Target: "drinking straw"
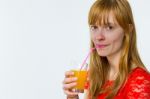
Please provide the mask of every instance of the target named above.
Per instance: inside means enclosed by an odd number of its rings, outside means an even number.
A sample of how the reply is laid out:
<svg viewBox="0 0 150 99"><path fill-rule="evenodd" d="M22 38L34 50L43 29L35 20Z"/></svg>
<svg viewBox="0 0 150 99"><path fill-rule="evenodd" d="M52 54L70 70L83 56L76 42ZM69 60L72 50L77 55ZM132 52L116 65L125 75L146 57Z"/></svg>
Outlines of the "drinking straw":
<svg viewBox="0 0 150 99"><path fill-rule="evenodd" d="M95 49L96 48L91 48L88 54L84 60L81 66L80 71L81 71L87 60L90 55Z"/></svg>

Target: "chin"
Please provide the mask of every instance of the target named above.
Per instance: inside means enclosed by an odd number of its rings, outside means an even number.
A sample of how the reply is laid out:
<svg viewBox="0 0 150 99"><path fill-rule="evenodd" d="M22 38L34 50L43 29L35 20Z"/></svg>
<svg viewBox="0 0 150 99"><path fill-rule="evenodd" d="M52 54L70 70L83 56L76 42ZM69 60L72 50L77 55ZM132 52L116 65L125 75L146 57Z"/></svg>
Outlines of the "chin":
<svg viewBox="0 0 150 99"><path fill-rule="evenodd" d="M104 53L104 52L97 51L98 55L102 57L104 57L108 56L108 53Z"/></svg>

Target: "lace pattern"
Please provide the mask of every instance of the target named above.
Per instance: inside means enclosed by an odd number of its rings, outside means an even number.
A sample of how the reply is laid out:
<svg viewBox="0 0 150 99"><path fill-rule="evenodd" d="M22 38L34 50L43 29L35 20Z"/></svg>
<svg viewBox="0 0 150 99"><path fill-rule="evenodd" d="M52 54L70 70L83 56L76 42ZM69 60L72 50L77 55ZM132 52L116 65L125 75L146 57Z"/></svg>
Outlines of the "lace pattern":
<svg viewBox="0 0 150 99"><path fill-rule="evenodd" d="M142 69L138 68L134 71L135 72L131 74L131 77L129 77L128 81L125 87L126 87L126 89L125 93L126 99L150 99L150 74L149 74L145 71Z"/></svg>
<svg viewBox="0 0 150 99"><path fill-rule="evenodd" d="M143 69L139 67L135 68L129 75L127 81L124 86L125 87L120 88L120 89L117 94L114 98L115 99L150 99L150 74L148 72ZM102 94L97 97L97 99L105 99L105 97L106 97L108 93L104 93L106 94ZM113 82L109 84L107 85L110 86L111 86Z"/></svg>

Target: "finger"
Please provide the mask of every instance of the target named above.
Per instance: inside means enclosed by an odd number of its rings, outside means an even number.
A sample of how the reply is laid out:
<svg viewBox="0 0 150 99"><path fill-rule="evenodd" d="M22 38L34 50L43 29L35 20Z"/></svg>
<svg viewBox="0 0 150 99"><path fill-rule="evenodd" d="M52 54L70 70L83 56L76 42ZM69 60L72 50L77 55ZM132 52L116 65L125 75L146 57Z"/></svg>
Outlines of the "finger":
<svg viewBox="0 0 150 99"><path fill-rule="evenodd" d="M79 93L68 90L65 90L64 92L67 96L72 97L74 97L78 95L78 94Z"/></svg>
<svg viewBox="0 0 150 99"><path fill-rule="evenodd" d="M65 90L69 90L76 86L77 84L75 81L74 83L66 84L63 85L63 89Z"/></svg>
<svg viewBox="0 0 150 99"><path fill-rule="evenodd" d="M69 83L76 82L77 81L77 77L71 77L69 78L65 78L63 82L63 84L68 84Z"/></svg>
<svg viewBox="0 0 150 99"><path fill-rule="evenodd" d="M65 77L69 77L74 75L74 72L70 71L66 71L68 72L65 72Z"/></svg>

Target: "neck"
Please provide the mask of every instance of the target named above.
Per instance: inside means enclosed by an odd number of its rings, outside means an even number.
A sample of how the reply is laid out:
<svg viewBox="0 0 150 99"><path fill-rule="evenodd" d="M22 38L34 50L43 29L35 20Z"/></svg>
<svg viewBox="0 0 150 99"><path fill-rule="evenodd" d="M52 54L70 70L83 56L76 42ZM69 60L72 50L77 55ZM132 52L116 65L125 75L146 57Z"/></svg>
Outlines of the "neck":
<svg viewBox="0 0 150 99"><path fill-rule="evenodd" d="M122 51L118 52L112 55L108 56L107 57L110 67L110 69L109 74L110 72L108 79L110 80L114 80L116 77L119 71L119 64L121 52Z"/></svg>

